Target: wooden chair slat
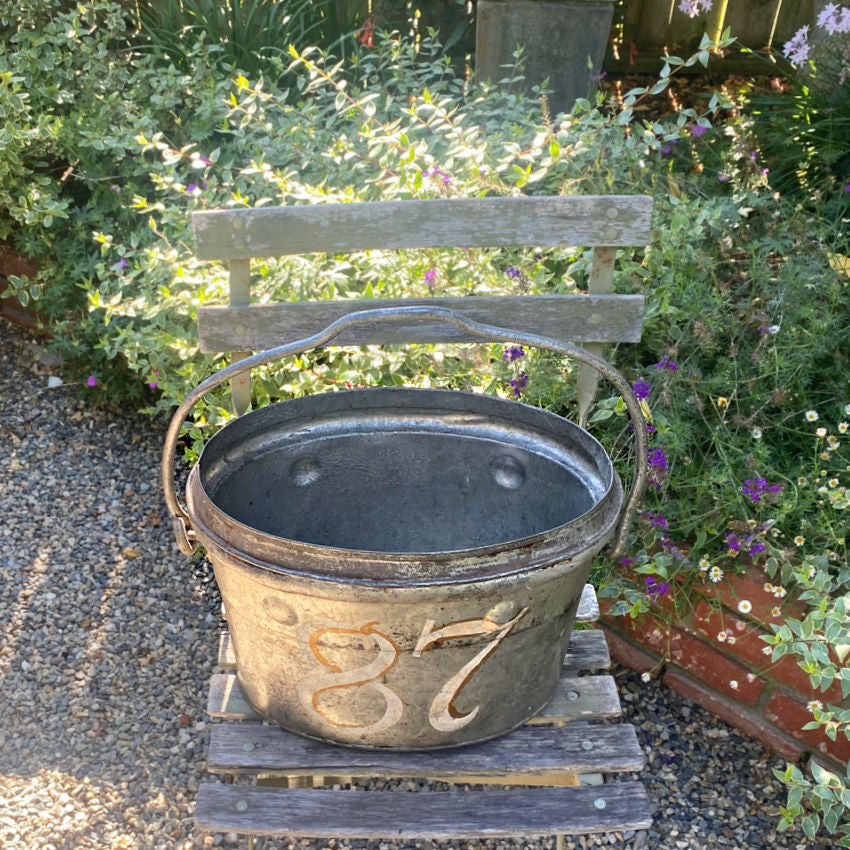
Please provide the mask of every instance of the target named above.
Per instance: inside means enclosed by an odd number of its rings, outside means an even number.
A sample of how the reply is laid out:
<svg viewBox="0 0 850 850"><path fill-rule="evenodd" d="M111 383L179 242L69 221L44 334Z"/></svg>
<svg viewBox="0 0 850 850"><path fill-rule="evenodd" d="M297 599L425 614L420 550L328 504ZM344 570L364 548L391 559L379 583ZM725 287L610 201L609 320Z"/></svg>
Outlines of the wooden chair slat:
<svg viewBox="0 0 850 850"><path fill-rule="evenodd" d="M600 629L583 629L579 631L572 631L567 652L564 659L564 671L574 673L610 669L611 660L605 635Z"/></svg>
<svg viewBox="0 0 850 850"><path fill-rule="evenodd" d="M583 589L575 619L577 623L589 623L598 621L600 613L597 597L594 587L590 584L586 584Z"/></svg>
<svg viewBox="0 0 850 850"><path fill-rule="evenodd" d="M472 791L418 792L414 800L405 792L392 793L273 788L205 783L199 787L195 818L198 826L206 831L260 835L286 835L296 837L344 837L363 839L387 837L445 839L526 835L587 834L618 829L639 829L651 826L649 801L641 783L615 783L604 787L552 788Z"/></svg>
<svg viewBox="0 0 850 850"><path fill-rule="evenodd" d="M192 212L196 256L203 260L226 260L322 252L339 253L371 249L401 249L536 246L644 246L650 239L652 197L636 195L466 198L320 204Z"/></svg>
<svg viewBox="0 0 850 850"><path fill-rule="evenodd" d="M534 724L618 717L623 714L614 678L608 675L575 677L562 674L559 684L551 700L530 723Z"/></svg>
<svg viewBox="0 0 850 850"><path fill-rule="evenodd" d="M234 307L210 306L198 308L198 339L201 352L265 350L315 334L342 316L361 310L405 306L446 307L476 321L521 332L537 334L580 343L638 342L641 334L644 299L639 295L592 296L577 294L565 295L448 297L304 302L292 302ZM377 323L349 328L335 338L331 345L350 345L483 342L478 338L446 322L413 319L409 322Z"/></svg>
<svg viewBox="0 0 850 850"><path fill-rule="evenodd" d="M605 725L578 723L561 726L525 726L497 739L448 751L411 752L354 750L304 738L273 726L247 722L215 725L211 729L208 769L215 773L299 775L304 774L337 774L360 777L476 775L518 773L543 774L555 771L576 773L613 772L640 770L645 760L633 727L627 724Z"/></svg>
<svg viewBox="0 0 850 850"><path fill-rule="evenodd" d="M621 708L615 684L610 676L593 676L575 677L564 671L551 701L532 722L539 723L565 722L580 719L609 718L621 715ZM259 716L248 701L234 673L222 673L211 676L208 695L207 712L210 716L238 720L257 720Z"/></svg>

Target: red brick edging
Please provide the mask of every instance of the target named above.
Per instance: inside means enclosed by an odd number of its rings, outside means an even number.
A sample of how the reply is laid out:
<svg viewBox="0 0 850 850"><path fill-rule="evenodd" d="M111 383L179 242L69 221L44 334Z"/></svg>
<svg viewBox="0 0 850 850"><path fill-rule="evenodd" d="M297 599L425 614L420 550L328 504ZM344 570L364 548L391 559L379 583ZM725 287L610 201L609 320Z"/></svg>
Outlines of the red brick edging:
<svg viewBox="0 0 850 850"><path fill-rule="evenodd" d="M662 677L662 682L791 761L798 761L807 753L845 766L850 759L850 741L840 734L835 742L819 730L802 730L813 717L806 703L813 700L850 708L850 699L842 699L841 687L836 683L825 693L813 691L808 676L789 655L774 664L762 648L769 646L760 637L773 633L759 623L771 620L773 609L780 606L784 615L800 616L800 605L794 599L779 597L764 587L766 579L752 567L741 576L727 576L718 586L707 585L687 616L676 618L671 605L660 604L654 612L635 619L603 612L601 624L605 630L612 656L620 663L639 671ZM738 611L738 603L745 599L750 603L753 620Z"/></svg>

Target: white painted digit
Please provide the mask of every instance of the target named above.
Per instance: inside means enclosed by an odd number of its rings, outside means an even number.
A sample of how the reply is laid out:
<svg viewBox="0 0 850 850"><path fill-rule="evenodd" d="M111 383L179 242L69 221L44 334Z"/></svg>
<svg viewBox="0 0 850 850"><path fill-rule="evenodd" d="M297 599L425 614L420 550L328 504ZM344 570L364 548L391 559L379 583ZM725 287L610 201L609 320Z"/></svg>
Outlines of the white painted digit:
<svg viewBox="0 0 850 850"><path fill-rule="evenodd" d="M357 629L345 624L329 621L301 623L295 636L303 652L331 671L306 677L297 684L296 689L301 702L329 724L338 727L358 729L367 734L379 733L396 724L402 717L404 706L400 698L387 686L374 680L386 674L395 665L400 651L393 641L375 628L376 623L368 623ZM372 724L344 723L327 716L320 704L320 695L338 688L348 688L366 686L375 690L384 698L386 704L385 713ZM378 649L378 655L367 664L345 671L324 657L319 646L320 636L327 633L365 635L373 639Z"/></svg>
<svg viewBox="0 0 850 850"><path fill-rule="evenodd" d="M429 720L432 726L439 731L451 732L462 728L472 721L479 712L480 706L475 706L468 714L460 715L454 705L455 700L473 675L506 638L516 623L529 611L525 607L520 613L507 623L499 624L487 618L455 622L434 630L435 620L427 620L413 653L413 657L419 657L436 643L459 638L477 636L494 633L494 639L487 645L445 683L432 701L429 711Z"/></svg>

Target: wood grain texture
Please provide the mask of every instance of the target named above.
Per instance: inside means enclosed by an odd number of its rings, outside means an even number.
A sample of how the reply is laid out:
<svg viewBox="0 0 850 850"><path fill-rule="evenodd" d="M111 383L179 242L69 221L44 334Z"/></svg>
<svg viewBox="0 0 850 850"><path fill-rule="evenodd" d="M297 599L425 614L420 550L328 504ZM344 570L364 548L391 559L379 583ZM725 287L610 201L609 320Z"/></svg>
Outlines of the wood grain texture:
<svg viewBox="0 0 850 850"><path fill-rule="evenodd" d="M605 636L601 630L593 629L584 629L580 631L573 631L571 635L568 650L564 659L564 671L573 673L606 669L610 667L611 661ZM236 666L236 658L229 632L225 632L220 635L218 651L218 666L225 670L233 670Z"/></svg>
<svg viewBox="0 0 850 850"><path fill-rule="evenodd" d="M558 788L473 791L418 792L413 800L409 792L325 791L252 787L207 783L199 787L195 818L197 826L204 831L309 837L346 837L364 839L384 837L450 839L477 836L584 834L621 829L641 829L651 825L649 801L641 783L618 783L603 787Z"/></svg>
<svg viewBox="0 0 850 850"><path fill-rule="evenodd" d="M461 775L496 776L512 773L544 774L554 772L592 773L641 770L645 757L631 725L570 724L563 726L525 726L497 739L456 749L421 752L371 751L350 749L308 739L272 726L246 722L212 725L209 749L208 768L212 773L271 774L290 775L339 774L357 777L420 777Z"/></svg>
<svg viewBox="0 0 850 850"><path fill-rule="evenodd" d="M578 678L565 671L562 675L551 701L532 722L542 723L565 722L578 719L582 720L613 717L622 714L615 684L610 676L587 676ZM211 676L206 712L211 716L235 720L256 720L261 718L248 701L234 673L222 673Z"/></svg>
<svg viewBox="0 0 850 850"><path fill-rule="evenodd" d="M621 715L622 711L614 678L606 675L577 677L562 675L555 693L549 702L530 723L566 722L576 720L592 720L617 717Z"/></svg>
<svg viewBox="0 0 850 850"><path fill-rule="evenodd" d="M596 342L638 342L641 336L644 299L639 295L571 295L437 297L418 299L385 299L280 303L234 307L210 306L198 308L198 334L200 351L207 352L264 350L314 335L344 315L363 310L407 306L451 308L469 319L514 331L537 334L579 343ZM344 330L329 345L349 345L483 342L481 338L472 335L446 322L412 319L408 322L373 322Z"/></svg>
<svg viewBox="0 0 850 850"><path fill-rule="evenodd" d="M594 587L590 584L586 584L583 589L575 619L577 623L587 623L596 622L599 618L600 613L596 593Z"/></svg>
<svg viewBox="0 0 850 850"><path fill-rule="evenodd" d="M586 246L643 246L649 242L652 197L637 195L602 196L508 197L316 204L229 210L197 211L192 213L196 256L203 260L225 260L320 252L337 253L369 249L389 249L445 247Z"/></svg>

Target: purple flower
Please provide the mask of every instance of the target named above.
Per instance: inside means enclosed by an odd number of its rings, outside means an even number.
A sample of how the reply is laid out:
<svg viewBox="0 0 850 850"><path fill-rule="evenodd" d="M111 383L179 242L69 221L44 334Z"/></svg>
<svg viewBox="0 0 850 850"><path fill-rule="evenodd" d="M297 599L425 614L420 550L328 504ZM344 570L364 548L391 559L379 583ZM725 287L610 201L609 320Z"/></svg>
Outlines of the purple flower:
<svg viewBox="0 0 850 850"><path fill-rule="evenodd" d="M424 280L431 286L435 282L437 271L432 268L425 271L423 275Z"/></svg>
<svg viewBox="0 0 850 850"><path fill-rule="evenodd" d="M600 81L607 76L607 71L602 71L601 73L595 74L590 74L589 79L591 82L595 82Z"/></svg>
<svg viewBox="0 0 850 850"><path fill-rule="evenodd" d="M513 389L513 395L517 397L521 395L522 391L527 385L528 381L528 377L526 373L522 372L518 374L516 378L510 380L509 384Z"/></svg>
<svg viewBox="0 0 850 850"><path fill-rule="evenodd" d="M758 542L751 545L749 549L749 554L752 556L764 552L766 548L764 544L760 542Z"/></svg>
<svg viewBox="0 0 850 850"><path fill-rule="evenodd" d="M731 178L729 176L722 173L718 173L717 178L718 182L729 182Z"/></svg>
<svg viewBox="0 0 850 850"><path fill-rule="evenodd" d="M670 154L672 150L671 144L664 144L660 149L660 154L662 157L666 156Z"/></svg>
<svg viewBox="0 0 850 850"><path fill-rule="evenodd" d="M650 513L649 518L651 527L666 530L668 529L668 520L661 514Z"/></svg>
<svg viewBox="0 0 850 850"><path fill-rule="evenodd" d="M746 479L741 488L742 494L746 496L754 503L759 503L765 494L779 494L782 490L782 486L777 484L769 484L765 478L761 477L750 479Z"/></svg>
<svg viewBox="0 0 850 850"><path fill-rule="evenodd" d="M155 381L151 381L146 384L150 387L149 388L153 389L157 388L157 382Z"/></svg>
<svg viewBox="0 0 850 850"><path fill-rule="evenodd" d="M736 535L732 533L728 533L725 537L726 543L728 548L730 552L736 552L740 551L741 544L740 541Z"/></svg>
<svg viewBox="0 0 850 850"><path fill-rule="evenodd" d="M523 346L511 346L504 349L501 359L506 362L511 363L526 355Z"/></svg>
<svg viewBox="0 0 850 850"><path fill-rule="evenodd" d="M96 376L90 375L86 380L87 386L91 387L95 387L98 383Z"/></svg>
<svg viewBox="0 0 850 850"><path fill-rule="evenodd" d="M112 269L116 271L120 271L127 267L128 263L126 259L122 257L117 262L112 265Z"/></svg>
<svg viewBox="0 0 850 850"><path fill-rule="evenodd" d="M707 130L705 126L697 124L690 128L690 136L695 139L701 138L706 134Z"/></svg>
<svg viewBox="0 0 850 850"><path fill-rule="evenodd" d="M638 401L642 401L649 397L652 388L650 384L641 380L637 380L632 386L633 394Z"/></svg>
<svg viewBox="0 0 850 850"><path fill-rule="evenodd" d="M197 184L191 183L184 188L184 193L188 195L192 195L198 191L198 187Z"/></svg>
<svg viewBox="0 0 850 850"><path fill-rule="evenodd" d="M783 51L788 60L794 64L800 64L806 61L809 55L810 47L808 40L810 25L805 25L796 32L792 38L784 46Z"/></svg>
<svg viewBox="0 0 850 850"><path fill-rule="evenodd" d="M509 277L515 279L521 277L521 273L519 269L515 267L509 267L504 273Z"/></svg>
<svg viewBox="0 0 850 850"><path fill-rule="evenodd" d="M844 192L846 193L850 193L850 183L849 183L844 186Z"/></svg>
<svg viewBox="0 0 850 850"><path fill-rule="evenodd" d="M116 184L112 184L110 187L110 191L112 191L116 193L120 193L121 192L121 188Z"/></svg>
<svg viewBox="0 0 850 850"><path fill-rule="evenodd" d="M669 469L668 459L663 448L657 447L649 450L648 455L648 462L650 467L655 470L663 472L667 472Z"/></svg>
<svg viewBox="0 0 850 850"><path fill-rule="evenodd" d="M202 155L200 157L199 155L199 160L205 164L206 165L210 165L212 164L212 160L206 156Z"/></svg>
<svg viewBox="0 0 850 850"><path fill-rule="evenodd" d="M678 365L673 361L666 357L657 363L653 365L655 369L665 369L671 372L675 372L678 371Z"/></svg>

